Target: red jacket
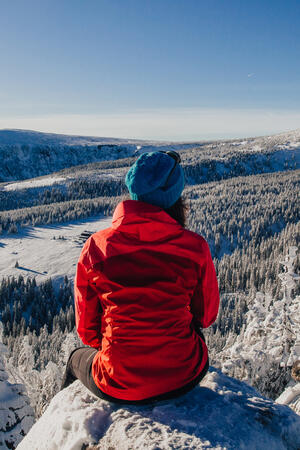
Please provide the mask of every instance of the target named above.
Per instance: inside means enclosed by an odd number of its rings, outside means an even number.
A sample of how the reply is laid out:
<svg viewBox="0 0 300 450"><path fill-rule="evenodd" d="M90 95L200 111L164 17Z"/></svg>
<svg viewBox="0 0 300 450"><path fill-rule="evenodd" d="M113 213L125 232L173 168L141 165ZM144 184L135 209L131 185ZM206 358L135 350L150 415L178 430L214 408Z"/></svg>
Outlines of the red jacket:
<svg viewBox="0 0 300 450"><path fill-rule="evenodd" d="M76 326L83 343L99 350L93 361L93 377L98 387L108 395L125 400L141 400L183 387L198 376L207 362L207 347L193 329L192 321L193 316L204 329L214 322L218 313L219 299L217 280L208 245L204 239L195 233L184 229L161 208L142 202L130 200L118 204L113 216L112 227L93 234L85 244L78 263L75 284Z"/></svg>

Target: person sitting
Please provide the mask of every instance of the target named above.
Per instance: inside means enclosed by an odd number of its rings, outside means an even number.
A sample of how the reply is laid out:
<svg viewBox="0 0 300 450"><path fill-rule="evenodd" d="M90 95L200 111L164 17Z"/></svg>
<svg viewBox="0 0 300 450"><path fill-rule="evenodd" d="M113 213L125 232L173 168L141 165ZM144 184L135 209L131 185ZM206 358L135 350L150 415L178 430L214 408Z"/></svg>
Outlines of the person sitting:
<svg viewBox="0 0 300 450"><path fill-rule="evenodd" d="M77 331L83 343L88 346L75 349L70 355L62 385L62 389L78 378L96 396L116 403L147 403L175 397L186 393L198 384L208 370L208 351L201 329L209 326L215 321L219 306L219 295L216 275L208 244L203 237L185 228L185 208L181 195L184 188L184 175L178 152L144 152L127 172L125 180L131 199L120 202L114 211L111 227L94 233L86 242L78 262L75 283L75 306Z"/></svg>

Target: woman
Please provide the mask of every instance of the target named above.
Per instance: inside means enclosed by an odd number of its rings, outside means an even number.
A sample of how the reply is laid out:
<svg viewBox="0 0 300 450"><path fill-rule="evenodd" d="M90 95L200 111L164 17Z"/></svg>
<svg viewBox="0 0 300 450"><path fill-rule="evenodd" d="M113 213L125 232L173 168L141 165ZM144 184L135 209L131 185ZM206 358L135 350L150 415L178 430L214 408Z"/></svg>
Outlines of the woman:
<svg viewBox="0 0 300 450"><path fill-rule="evenodd" d="M70 355L62 387L66 387L77 378L97 396L114 402L143 403L170 398L183 394L198 384L208 370L208 353L200 328L208 327L216 320L219 304L219 298L217 280L208 245L202 237L184 228L184 209L181 199L184 183L183 169L180 165L180 156L175 152L154 152L142 154L128 172L125 179L131 199L120 203L114 213L111 227L93 234L85 244L78 263L75 284L76 327L83 344L90 346L77 349Z"/></svg>

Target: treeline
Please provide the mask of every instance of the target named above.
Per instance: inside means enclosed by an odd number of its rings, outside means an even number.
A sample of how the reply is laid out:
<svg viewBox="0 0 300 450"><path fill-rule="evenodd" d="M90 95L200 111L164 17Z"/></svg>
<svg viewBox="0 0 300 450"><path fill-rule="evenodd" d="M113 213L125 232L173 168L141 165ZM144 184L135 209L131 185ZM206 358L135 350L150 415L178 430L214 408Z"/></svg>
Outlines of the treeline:
<svg viewBox="0 0 300 450"><path fill-rule="evenodd" d="M4 339L10 337L15 338L20 335L26 335L32 332L39 336L41 328L45 327L50 335L54 330L58 328L63 332L67 329L69 331L73 329L74 325L73 292L73 287L66 275L58 291L55 290L51 279L37 285L35 278L25 278L21 275L17 278L13 277L3 278L0 285L0 306L1 320L3 324L3 333Z"/></svg>
<svg viewBox="0 0 300 450"><path fill-rule="evenodd" d="M231 253L237 248L241 249L251 243L258 244L264 238L271 237L282 230L287 224L300 222L300 201L299 197L300 183L299 171L287 172L236 178L220 182L190 187L186 190L186 197L189 208L188 220L188 227L205 237L209 243L213 255L219 259L222 255Z"/></svg>
<svg viewBox="0 0 300 450"><path fill-rule="evenodd" d="M6 231L10 233L16 233L19 227L58 223L84 218L98 214L111 215L120 198L116 197L101 197L99 198L79 200L75 200L47 205L43 205L9 211L4 211L0 212L0 231Z"/></svg>
<svg viewBox="0 0 300 450"><path fill-rule="evenodd" d="M285 254L290 246L299 246L300 242L300 222L293 224L288 224L281 233L277 233L272 237L264 237L258 242L252 241L241 249L237 249L231 254L225 254L219 261L217 258L214 260L221 292L253 292L258 291L269 292L275 299L279 299L280 287L280 282L277 276L282 269L280 262L280 257ZM295 271L299 271L300 256L298 255L295 265Z"/></svg>
<svg viewBox="0 0 300 450"><path fill-rule="evenodd" d="M90 180L82 178L71 182L62 190L57 188L47 189L40 193L36 202L41 205L74 200L91 199L102 197L117 197L128 194L128 191L123 180L117 180L112 178L101 180Z"/></svg>
<svg viewBox="0 0 300 450"><path fill-rule="evenodd" d="M234 342L235 337L239 335L246 319L246 313L251 307L257 292L262 292L272 297L272 303L282 299L282 284L278 276L284 269L281 263L291 246L300 247L300 222L296 224L290 224L282 231L271 238L262 239L260 243L252 243L241 250L237 249L230 255L225 255L219 260L215 258L214 263L216 268L221 296L221 303L217 321L208 329L204 330L212 353L212 362L218 364L218 355L225 345L230 346L230 341ZM300 254L299 251L294 262L294 272L299 274L300 264ZM300 295L300 282L293 290L293 296Z"/></svg>
<svg viewBox="0 0 300 450"><path fill-rule="evenodd" d="M300 245L299 196L300 179L298 170L233 178L187 187L185 193L186 202L190 210L188 227L202 235L208 240L214 259L221 292L221 309L216 323L205 332L210 349L212 363L216 362L224 346L234 342L245 324L246 313L251 307L257 291L270 293L274 301L280 299L282 294L280 281L278 275L282 269L280 262L291 245ZM0 309L4 330L4 341L10 349L9 359L13 367L23 367L25 373L30 373L31 367L38 372L41 384L45 375L42 371L52 363L62 368L65 356L72 347L72 343L64 349L66 337L72 335L74 328L73 294L71 284L67 278L57 292L51 280L37 285L34 279L14 278L2 279L0 287ZM10 192L11 205L16 194L17 209L0 212L0 231L16 232L20 226L37 225L65 222L99 214L112 215L116 205L123 198L124 186L122 181L79 178L66 186L43 189L36 200L38 205L25 208L19 208L25 198L17 192ZM192 182L219 175L219 170L214 161L202 166L203 172L194 174L187 160L185 169ZM57 374L50 370L49 385L42 388L43 401L37 389L36 394L39 413L57 387ZM295 264L295 273L300 268L299 254ZM120 164L117 160L106 164ZM28 390L32 381L28 380Z"/></svg>
<svg viewBox="0 0 300 450"><path fill-rule="evenodd" d="M0 211L11 210L40 205L91 198L118 196L127 193L124 179L126 170L136 158L126 158L121 160L106 161L66 169L56 174L58 176L64 176L72 174L76 179L72 181L67 180L63 183L50 187L39 187L9 191L0 191ZM284 171L297 168L297 160L292 158L286 162L275 153L240 153L228 156L216 155L214 151L209 157L199 149L196 151L182 151L183 167L185 173L186 185L200 185L205 183L234 178L242 175L246 176L261 173ZM109 168L116 172L107 176L105 172Z"/></svg>
<svg viewBox="0 0 300 450"><path fill-rule="evenodd" d="M0 171L0 182L5 181L14 181L42 176L62 169L84 164L93 161L111 160L128 157L132 155L134 146L129 144L127 145L72 145L74 146L57 144L49 145L19 145L0 145L1 160Z"/></svg>
<svg viewBox="0 0 300 450"><path fill-rule="evenodd" d="M110 169L114 169L130 167L136 160L138 155L135 156L110 160L106 160L98 162L94 162L86 164L75 166L77 167L68 168L61 170L58 175L69 175L74 176L75 171L76 175L85 176L91 175L95 176L96 173L100 171Z"/></svg>
<svg viewBox="0 0 300 450"><path fill-rule="evenodd" d="M53 396L58 392L67 359L71 351L82 344L75 332L75 322L73 294L73 287L66 276L59 288L55 289L51 279L37 285L35 279L20 277L3 278L0 287L0 314L3 325L2 340L9 350L6 356L6 367L11 374L15 382L25 384L26 388L37 417L41 415Z"/></svg>
<svg viewBox="0 0 300 450"><path fill-rule="evenodd" d="M256 388L263 394L275 399L282 393L287 384L291 379L291 369L298 357L298 340L300 321L300 314L299 275L294 271L299 263L298 246L290 246L285 255L280 255L282 273L277 274L281 285L280 301L275 298L268 292L256 292L250 296L249 309L243 316L243 326L237 336L231 331L227 334L225 346L214 357L215 364L229 375L246 381ZM213 346L212 352L216 351Z"/></svg>
<svg viewBox="0 0 300 450"><path fill-rule="evenodd" d="M258 174L290 170L294 170L300 168L295 159L284 156L283 152L280 150L276 152L263 153L259 152L255 153L235 153L224 156L218 155L216 158L216 152L209 156L200 153L193 159L193 153L189 151L189 156L186 162L183 163L185 174L189 184L199 184L242 176L246 176Z"/></svg>
<svg viewBox="0 0 300 450"><path fill-rule="evenodd" d="M262 238L270 237L279 232L289 223L298 223L300 216L300 203L299 198L300 182L299 171L291 171L270 174L243 177L185 188L185 197L189 208L188 221L188 227L202 235L208 240L213 255L219 259L225 254L230 254L237 248L241 249L250 242L259 243ZM50 224L69 221L91 216L96 214L111 215L116 205L123 197L113 195L125 192L121 182L117 181L110 186L109 182L92 183L85 180L79 180L74 182L71 189L64 194L54 191L45 191L43 200L45 203L61 199L61 195L72 197L88 195L93 196L95 191L100 190L108 195L107 197L89 198L81 200L73 200L8 211L1 211L0 216L0 229L13 233L17 231L19 226Z"/></svg>
<svg viewBox="0 0 300 450"><path fill-rule="evenodd" d="M67 185L56 185L50 188L48 187L43 188L39 187L10 191L0 191L0 211L4 211L18 209L35 206L51 204L65 202L73 200L90 199L101 197L113 197L123 195L128 193L124 181L111 178L91 180L84 178L78 178L77 180L65 183Z"/></svg>

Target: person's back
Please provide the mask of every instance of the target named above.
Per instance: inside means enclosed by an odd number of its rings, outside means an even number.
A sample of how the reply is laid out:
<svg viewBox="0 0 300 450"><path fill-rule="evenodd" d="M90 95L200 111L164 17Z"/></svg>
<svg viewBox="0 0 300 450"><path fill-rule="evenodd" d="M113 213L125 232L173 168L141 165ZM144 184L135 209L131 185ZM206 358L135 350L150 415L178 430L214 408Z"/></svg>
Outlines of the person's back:
<svg viewBox="0 0 300 450"><path fill-rule="evenodd" d="M85 301L81 301L81 289L76 291L78 317L77 322L78 333L85 344L101 348L93 363L93 376L98 387L108 395L126 400L138 400L157 395L176 389L190 382L200 374L207 361L207 348L193 329L191 307L205 314L199 318L204 326L210 325L215 319L217 311L215 301L217 294L217 287L213 280L214 273L211 266L206 274L206 283L213 285L206 299L206 308L203 308L203 294L198 291L199 278L203 268L207 268L209 252L206 242L199 236L182 228L176 221L158 207L137 201L128 200L118 205L113 218L112 228L95 233L86 244L79 262L76 285L83 285L85 281L80 279L82 267L84 278L87 269L94 289ZM88 331L92 325L87 322L87 317L95 317L92 308L96 311L99 296L102 300L101 326L97 343ZM85 304L89 309L89 314L84 313ZM207 305L211 302L211 310Z"/></svg>
<svg viewBox="0 0 300 450"><path fill-rule="evenodd" d="M96 388L88 386L97 395L112 399L131 401L141 401L175 396L193 387L206 373L208 366L207 346L194 329L198 327L207 327L216 319L219 301L216 277L208 246L205 240L195 233L188 231L166 212L166 208L149 203L148 193L136 196L131 190L154 182L151 178L145 181L140 176L145 167L142 163L140 170L131 170L133 184L128 175L126 181L133 199L120 203L115 211L111 228L95 233L86 243L78 263L75 290L76 322L78 333L84 343L98 350L88 356L92 361L92 383L95 382ZM182 181L174 171L179 165L168 164L173 161L168 154L149 154L138 158L143 164L148 159L160 163L162 157L168 168L167 181L173 190L165 193L165 185L157 198L157 192L150 194L151 203L166 199L166 206L180 195L183 187Z"/></svg>

